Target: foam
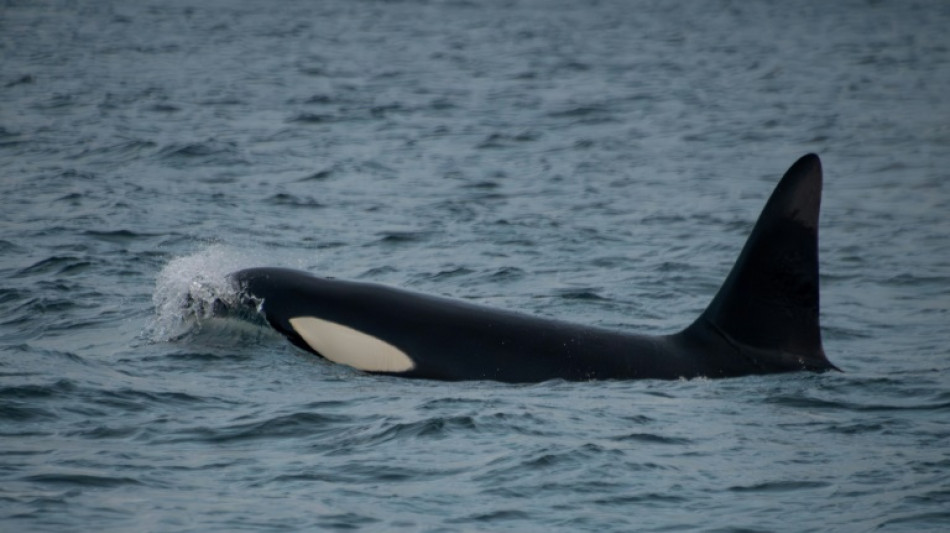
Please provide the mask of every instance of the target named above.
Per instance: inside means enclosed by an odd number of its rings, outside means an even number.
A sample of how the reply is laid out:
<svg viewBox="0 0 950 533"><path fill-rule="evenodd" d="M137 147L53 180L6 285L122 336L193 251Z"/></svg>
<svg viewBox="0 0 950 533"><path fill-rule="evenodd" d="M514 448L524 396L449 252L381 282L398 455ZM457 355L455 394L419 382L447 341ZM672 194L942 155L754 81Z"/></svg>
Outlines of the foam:
<svg viewBox="0 0 950 533"><path fill-rule="evenodd" d="M156 341L174 340L200 328L202 323L213 317L215 301L234 302L237 296L236 288L227 279L228 274L239 269L246 268L260 262L244 253L224 245L214 244L193 254L172 259L158 274L152 298L155 311L155 316L147 331L149 337Z"/></svg>

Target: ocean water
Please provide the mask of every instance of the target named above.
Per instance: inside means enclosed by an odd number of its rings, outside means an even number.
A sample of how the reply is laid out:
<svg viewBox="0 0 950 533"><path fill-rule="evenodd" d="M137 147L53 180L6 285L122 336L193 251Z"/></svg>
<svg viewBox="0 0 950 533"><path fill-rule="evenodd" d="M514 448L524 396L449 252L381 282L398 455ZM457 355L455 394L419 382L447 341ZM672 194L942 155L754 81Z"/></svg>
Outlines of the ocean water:
<svg viewBox="0 0 950 533"><path fill-rule="evenodd" d="M1 0L0 19L0 531L947 531L950 527L950 78L950 3L940 1L755 2L491 0L482 1L178 0L156 2ZM589 324L648 333L676 332L704 309L728 271L774 184L797 156L819 152L826 168L820 248L823 332L827 354L844 373L782 375L721 380L508 384L418 381L366 375L305 354L265 327L211 316L206 305L229 271L249 266L286 266L337 277L371 281Z"/></svg>

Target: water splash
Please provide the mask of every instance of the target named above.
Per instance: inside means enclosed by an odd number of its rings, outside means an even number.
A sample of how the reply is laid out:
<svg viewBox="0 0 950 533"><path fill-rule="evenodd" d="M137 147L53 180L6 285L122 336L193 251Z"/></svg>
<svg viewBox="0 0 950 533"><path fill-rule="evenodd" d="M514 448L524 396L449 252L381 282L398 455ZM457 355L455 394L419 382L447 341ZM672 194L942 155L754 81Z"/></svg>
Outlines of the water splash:
<svg viewBox="0 0 950 533"><path fill-rule="evenodd" d="M223 245L212 245L207 248L191 255L172 259L158 275L152 298L156 314L148 330L148 336L155 341L166 341L178 339L200 329L203 323L215 316L219 302L235 303L239 293L227 278L228 273L254 265L256 260L246 254Z"/></svg>

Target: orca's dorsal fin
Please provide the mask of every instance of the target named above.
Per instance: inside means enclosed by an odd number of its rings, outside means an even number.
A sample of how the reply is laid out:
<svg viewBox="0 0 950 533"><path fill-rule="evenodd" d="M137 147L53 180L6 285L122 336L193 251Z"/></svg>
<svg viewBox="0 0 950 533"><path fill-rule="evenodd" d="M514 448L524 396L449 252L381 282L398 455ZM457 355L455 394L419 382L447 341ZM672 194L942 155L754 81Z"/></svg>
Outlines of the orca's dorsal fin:
<svg viewBox="0 0 950 533"><path fill-rule="evenodd" d="M813 153L800 158L785 174L770 197L730 273L709 306L694 325L710 326L744 352L774 354L782 365L793 363L812 370L824 370L835 367L827 360L823 350L819 321L818 224L822 186L822 169L819 157Z"/></svg>

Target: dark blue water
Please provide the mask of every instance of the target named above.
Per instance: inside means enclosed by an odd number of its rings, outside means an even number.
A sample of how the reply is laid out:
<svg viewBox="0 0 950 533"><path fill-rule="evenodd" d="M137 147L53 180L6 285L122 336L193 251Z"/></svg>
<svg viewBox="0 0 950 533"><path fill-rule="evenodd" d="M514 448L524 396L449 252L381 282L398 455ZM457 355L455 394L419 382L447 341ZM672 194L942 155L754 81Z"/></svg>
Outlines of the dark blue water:
<svg viewBox="0 0 950 533"><path fill-rule="evenodd" d="M950 81L950 3L939 1L746 2L372 1L231 1L95 2L4 0L0 13L0 531L301 531L347 529L410 531L945 531L950 529ZM266 328L208 316L201 297L222 289L223 274L240 267L270 265L384 283L577 322L648 333L672 332L694 320L722 281L771 189L790 163L810 150L821 154L827 171L820 242L823 335L828 356L846 372L670 382L438 383L362 375L303 353Z"/></svg>

